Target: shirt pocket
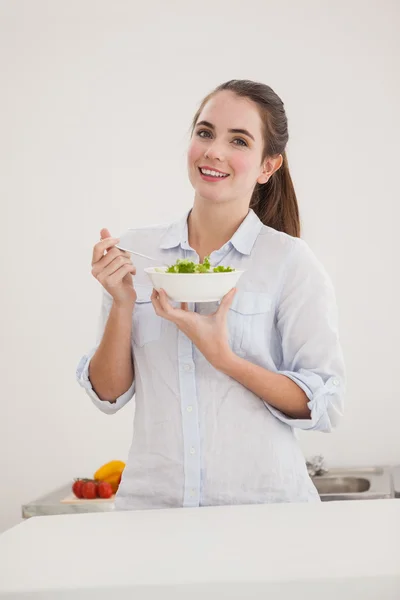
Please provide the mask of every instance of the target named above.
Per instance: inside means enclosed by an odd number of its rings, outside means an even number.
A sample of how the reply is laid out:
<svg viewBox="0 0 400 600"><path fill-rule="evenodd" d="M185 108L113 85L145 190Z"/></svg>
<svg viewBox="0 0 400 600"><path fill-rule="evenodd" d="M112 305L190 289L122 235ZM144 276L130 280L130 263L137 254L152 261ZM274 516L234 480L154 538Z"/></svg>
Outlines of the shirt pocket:
<svg viewBox="0 0 400 600"><path fill-rule="evenodd" d="M268 347L268 338L271 327L273 316L273 302L270 294L258 292L247 291L237 292L230 308L228 316L228 326L231 346L233 351L242 356L251 355L255 356L264 353Z"/></svg>
<svg viewBox="0 0 400 600"><path fill-rule="evenodd" d="M151 342L156 341L160 338L161 332L162 318L156 315L151 299L153 287L151 286L135 284L135 288L137 295L133 316L132 335L134 343L138 346L143 346Z"/></svg>

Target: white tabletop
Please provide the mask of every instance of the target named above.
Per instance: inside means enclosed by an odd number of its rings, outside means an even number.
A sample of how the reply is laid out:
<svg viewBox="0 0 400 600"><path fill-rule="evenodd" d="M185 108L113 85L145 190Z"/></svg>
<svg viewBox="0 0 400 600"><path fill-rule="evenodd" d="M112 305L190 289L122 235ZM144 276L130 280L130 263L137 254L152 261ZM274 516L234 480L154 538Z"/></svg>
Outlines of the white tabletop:
<svg viewBox="0 0 400 600"><path fill-rule="evenodd" d="M400 596L400 503L398 499L382 500L329 502L318 504L282 504L116 512L33 517L0 535L0 598L54 600L62 599L87 600L119 599L207 600L272 598L276 600L334 600L361 599L398 600Z"/></svg>

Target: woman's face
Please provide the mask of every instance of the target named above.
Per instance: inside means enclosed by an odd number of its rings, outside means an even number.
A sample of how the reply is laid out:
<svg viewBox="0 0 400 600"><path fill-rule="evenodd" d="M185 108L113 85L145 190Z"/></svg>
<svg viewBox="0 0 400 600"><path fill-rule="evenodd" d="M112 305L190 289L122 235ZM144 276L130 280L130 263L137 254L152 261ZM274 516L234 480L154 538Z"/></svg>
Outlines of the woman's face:
<svg viewBox="0 0 400 600"><path fill-rule="evenodd" d="M240 97L229 91L223 91L216 94L205 106L200 115L193 133L188 151L188 171L190 181L196 192L196 198L211 202L228 202L237 201L249 204L256 183L266 183L271 173L266 171L272 165L262 165L263 140L262 131L263 124L256 105L248 99ZM225 176L216 176L214 170ZM203 172L208 169L208 174Z"/></svg>

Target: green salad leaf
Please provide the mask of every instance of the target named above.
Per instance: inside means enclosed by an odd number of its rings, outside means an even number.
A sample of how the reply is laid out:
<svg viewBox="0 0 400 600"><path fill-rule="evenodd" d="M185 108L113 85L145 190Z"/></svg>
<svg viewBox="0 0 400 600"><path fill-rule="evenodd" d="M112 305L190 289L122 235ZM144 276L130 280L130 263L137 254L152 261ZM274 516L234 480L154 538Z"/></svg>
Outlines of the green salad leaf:
<svg viewBox="0 0 400 600"><path fill-rule="evenodd" d="M219 267L214 267L213 272L231 272L236 270L230 267L218 266Z"/></svg>
<svg viewBox="0 0 400 600"><path fill-rule="evenodd" d="M165 272L170 273L212 273L231 272L235 270L234 268L221 266L211 268L210 257L206 256L203 262L198 264L191 261L187 259L178 259L175 264L169 266Z"/></svg>

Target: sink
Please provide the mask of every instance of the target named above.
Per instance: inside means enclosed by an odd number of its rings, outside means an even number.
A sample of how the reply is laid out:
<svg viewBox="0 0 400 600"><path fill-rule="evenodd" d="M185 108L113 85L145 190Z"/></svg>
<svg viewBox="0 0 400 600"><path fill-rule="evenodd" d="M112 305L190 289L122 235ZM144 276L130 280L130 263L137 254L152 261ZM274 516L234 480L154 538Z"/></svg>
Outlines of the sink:
<svg viewBox="0 0 400 600"><path fill-rule="evenodd" d="M321 475L316 475L312 477L314 483L320 496L322 501L337 500L348 500L394 498L394 491L390 468L380 467L375 468L339 469L332 469Z"/></svg>
<svg viewBox="0 0 400 600"><path fill-rule="evenodd" d="M338 477L340 476L332 477L327 476L325 477L316 477L314 481L317 489L320 494L335 494L339 493L344 494L362 492L364 492L370 489L370 483L368 479L362 477L346 476Z"/></svg>

